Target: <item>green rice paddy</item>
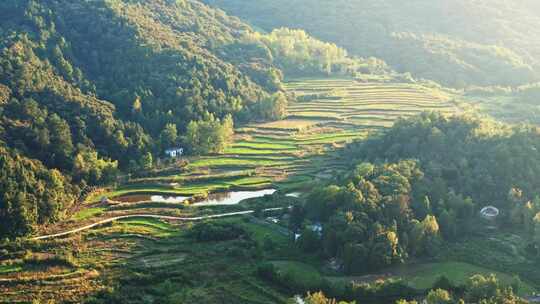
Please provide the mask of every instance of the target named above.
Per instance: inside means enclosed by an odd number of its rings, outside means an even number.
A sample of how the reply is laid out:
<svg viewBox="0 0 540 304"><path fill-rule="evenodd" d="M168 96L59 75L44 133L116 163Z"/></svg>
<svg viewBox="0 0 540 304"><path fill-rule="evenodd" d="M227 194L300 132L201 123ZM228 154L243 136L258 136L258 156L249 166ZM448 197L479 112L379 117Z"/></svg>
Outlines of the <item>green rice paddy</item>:
<svg viewBox="0 0 540 304"><path fill-rule="evenodd" d="M139 193L190 195L215 191L222 191L235 187L269 187L275 182L275 186L290 189L305 186L305 182L315 179L320 171L338 171L346 166L346 162L340 159L334 152L336 148L353 141L365 138L370 133L391 126L396 119L434 110L452 114L456 109L445 92L415 84L393 83L364 83L349 79L330 78L328 79L302 79L288 82L285 87L288 92L299 97L316 93L326 98L291 103L288 107L288 117L279 121L245 125L238 128L235 142L221 154L188 159L189 165L179 174L138 179L105 195L111 197L128 194ZM231 172L244 172L244 174L227 175ZM172 187L166 183L178 183Z"/></svg>

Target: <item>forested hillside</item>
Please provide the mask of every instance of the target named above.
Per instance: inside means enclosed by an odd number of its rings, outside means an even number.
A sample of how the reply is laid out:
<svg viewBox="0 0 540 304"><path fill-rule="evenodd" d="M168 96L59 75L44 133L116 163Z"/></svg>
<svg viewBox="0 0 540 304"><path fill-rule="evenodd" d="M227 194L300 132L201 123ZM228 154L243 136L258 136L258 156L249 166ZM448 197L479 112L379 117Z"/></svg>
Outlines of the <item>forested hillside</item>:
<svg viewBox="0 0 540 304"><path fill-rule="evenodd" d="M22 225L5 225L2 234L21 234L29 230L19 228L56 219L73 200L81 187L112 182L118 168L137 168L147 166L152 154L159 154L164 146L178 144L177 132L185 130L189 122L211 116L218 120L231 113L236 119L246 119L254 105L269 97L279 84L279 78L272 78L272 87L258 85L236 66L219 58L217 49L234 42L239 32L251 30L247 26L199 3L187 1L3 1L0 5L0 34L1 38L0 75L1 105L0 138L6 157L2 159L2 166L14 166L22 169L4 170L1 212L3 223L15 217ZM52 183L59 187L73 179L79 186L61 196L54 197L55 187L38 186L37 200L32 194L34 186L26 187L16 180L26 174L35 176L36 185ZM265 66L255 73L273 76L274 69ZM43 166L60 170L48 172Z"/></svg>
<svg viewBox="0 0 540 304"><path fill-rule="evenodd" d="M501 211L499 224L522 228L529 237L530 247L533 252L540 246L538 235L540 231L540 186L536 177L540 174L540 134L537 129L528 127L511 127L486 120L464 116L446 117L436 114L426 113L418 117L399 121L383 135L358 144L347 152L347 157L357 159L358 165L350 172L337 180L337 184L314 190L306 200L309 204L303 214L311 220L323 222L325 232L320 244L304 235L303 246L307 252L319 249L324 255L343 259L345 272L356 274L377 270L390 265L403 262L411 257L434 256L440 249L444 240L451 241L469 236L482 227L478 214L483 207L490 205L497 206ZM369 261L362 264L356 261Z"/></svg>
<svg viewBox="0 0 540 304"><path fill-rule="evenodd" d="M0 141L3 153L10 156L2 165L26 161L36 165L24 167L44 184L42 170L55 169L54 174L66 176L59 181L75 184L64 198L40 203L69 206L85 187L113 183L119 171L149 169L166 148L181 145L191 154L220 153L231 139L234 122L281 118L288 98L281 92L282 68L288 73L302 75L353 75L358 72L383 74L390 71L381 60L349 58L346 52L335 45L313 39L303 32L284 29L269 36L259 34L237 19L196 1L187 0L115 1L12 0L0 2ZM18 203L11 202L17 193L30 193L25 188L13 185L0 189L5 196L0 207L2 217L16 217L27 226L55 219L65 208L57 207L46 216L36 209L36 200L18 198ZM22 234L29 229L20 230L16 225L8 225L0 234ZM4 182L17 181L17 174L7 170ZM27 216L25 210L31 210L38 216Z"/></svg>
<svg viewBox="0 0 540 304"><path fill-rule="evenodd" d="M540 18L538 4L533 0L520 1L496 0L469 1L465 0L437 1L416 0L410 1L386 0L353 1L341 0L334 1L312 0L287 1L237 0L205 0L206 3L218 6L230 13L268 31L283 26L303 29L317 38L336 43L358 56L373 56L383 59L400 72L412 72L415 76L436 80L447 85L462 87L469 85L516 85L538 80L540 49L536 43L540 38Z"/></svg>

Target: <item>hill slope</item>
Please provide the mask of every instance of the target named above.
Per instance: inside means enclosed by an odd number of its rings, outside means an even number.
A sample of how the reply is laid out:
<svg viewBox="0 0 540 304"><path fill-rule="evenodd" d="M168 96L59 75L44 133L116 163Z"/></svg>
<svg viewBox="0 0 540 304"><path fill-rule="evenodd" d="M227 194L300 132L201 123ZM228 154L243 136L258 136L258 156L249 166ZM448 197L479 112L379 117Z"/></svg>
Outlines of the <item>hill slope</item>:
<svg viewBox="0 0 540 304"><path fill-rule="evenodd" d="M138 167L148 161L148 153L160 151L159 134L167 127L183 132L190 121L203 119L211 113L218 119L230 114L240 120L252 115L254 106L279 87L279 80L270 64L251 67L252 56L232 63L223 57L222 47L237 42L242 32L251 31L249 26L195 1L105 1L16 0L0 2L0 154L0 166L26 168L22 170L5 170L0 189L0 216L3 220L15 217L24 223L3 227L0 234L14 235L23 233L36 223L44 223L56 218L80 190L67 186L72 180L82 187L113 181L117 168ZM27 171L36 176L38 185L47 185L51 176L57 176L61 172L68 177L55 179L60 188L71 189L70 194L56 199L34 200L24 196L33 192L18 182L18 176ZM43 216L37 209L38 204L53 211ZM46 168L60 170L41 174ZM47 196L54 186L42 190ZM244 58L240 49L238 58Z"/></svg>
<svg viewBox="0 0 540 304"><path fill-rule="evenodd" d="M534 42L540 38L538 4L531 0L517 1L468 1L464 0L438 1L415 0L409 1L385 0L353 1L339 0L335 1L307 0L290 1L204 0L267 30L283 26L304 29L320 39L330 41L344 47L355 55L379 57L401 72L411 72L417 76L436 80L446 84L460 87L471 84L482 85L515 85L537 80L540 49Z"/></svg>

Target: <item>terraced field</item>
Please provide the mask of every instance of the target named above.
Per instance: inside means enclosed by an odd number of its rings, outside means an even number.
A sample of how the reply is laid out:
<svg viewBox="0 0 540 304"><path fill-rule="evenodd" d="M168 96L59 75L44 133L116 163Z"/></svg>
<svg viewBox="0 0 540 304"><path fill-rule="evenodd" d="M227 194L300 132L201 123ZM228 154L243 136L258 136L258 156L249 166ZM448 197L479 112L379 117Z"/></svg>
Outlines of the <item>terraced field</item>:
<svg viewBox="0 0 540 304"><path fill-rule="evenodd" d="M346 162L339 159L333 151L351 141L363 138L369 133L391 126L396 119L417 114L423 111L440 111L446 113L454 112L457 108L450 102L451 96L441 91L415 84L399 83L364 83L350 79L302 79L287 83L286 88L287 92L298 97L298 101L289 105L287 118L279 121L246 125L237 129L235 143L222 154L206 156L188 159L189 165L178 172L133 180L128 184L107 195L111 197L133 193L154 193L190 195L233 189L258 189L273 186L291 190L301 188L314 179L332 175L346 166ZM91 200L97 200L99 196L93 196Z"/></svg>
<svg viewBox="0 0 540 304"><path fill-rule="evenodd" d="M341 123L353 125L357 127L365 127L373 129L390 126L399 117L411 116L420 112L433 110L447 113L456 110L449 102L450 96L438 90L410 84L376 83L360 83L355 81L343 79L319 80L295 81L287 84L287 90L293 92L301 99L306 99L310 101L296 103L289 107L289 116L304 119L322 119L337 124Z"/></svg>
<svg viewBox="0 0 540 304"><path fill-rule="evenodd" d="M288 192L309 189L315 180L331 178L339 171L349 165L347 160L340 159L337 149L354 140L360 139L391 125L397 118L416 114L422 111L435 110L449 113L456 110L449 97L436 90L411 84L380 83L362 83L349 79L315 79L294 81L287 84L288 93L296 95L299 101L288 105L289 116L281 121L246 125L237 129L234 143L222 154L185 159L188 165L164 167L161 173L142 178L133 178L120 187L89 195L86 204L79 205L69 220L43 229L40 234L57 233L115 216L141 213L154 214L191 217L215 212L207 208L189 207L177 202L150 202L146 200L151 194L188 196L233 189L240 190L274 188ZM256 259L251 260L253 265L246 267L245 258L223 257L223 249L204 244L195 245L184 234L183 224L146 219L117 221L62 239L27 244L33 252L18 251L6 258L0 259L0 290L6 300L27 301L36 295L39 299L61 298L77 302L85 295L91 294L126 276L126 271L134 271L136 277L151 279L142 275L151 269L156 278L182 276L176 266L195 274L201 269L216 269L207 274L200 274L200 283L215 279L216 294L227 293L239 298L259 299L257 303L285 303L284 299L254 277L248 282L243 278L252 276ZM276 229L254 222L239 222L252 232L261 243L268 234L282 247L289 250L288 239ZM255 295L246 295L245 283L259 292ZM117 203L99 203L102 196L121 201ZM57 248L72 248L65 252Z"/></svg>

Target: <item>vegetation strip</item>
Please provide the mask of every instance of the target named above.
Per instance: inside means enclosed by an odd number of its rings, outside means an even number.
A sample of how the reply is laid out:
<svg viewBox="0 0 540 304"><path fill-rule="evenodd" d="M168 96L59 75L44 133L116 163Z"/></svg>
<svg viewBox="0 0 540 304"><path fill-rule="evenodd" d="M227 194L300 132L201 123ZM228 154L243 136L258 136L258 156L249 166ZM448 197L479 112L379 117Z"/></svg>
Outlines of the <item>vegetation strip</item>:
<svg viewBox="0 0 540 304"><path fill-rule="evenodd" d="M93 228L97 226L112 222L118 220L126 219L131 218L149 218L170 220L189 221L198 221L208 219L220 218L241 215L251 214L255 212L255 210L246 210L248 211L243 211L217 214L205 216L193 217L181 217L160 215L148 214L141 214L127 215L114 217L99 221L95 223L75 229L60 233L46 235L30 238L30 240L39 240L55 238L64 236L72 234ZM282 210L285 208L280 207L276 208L270 208L262 210L265 212L270 211L275 211Z"/></svg>

